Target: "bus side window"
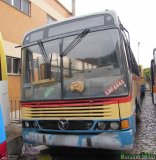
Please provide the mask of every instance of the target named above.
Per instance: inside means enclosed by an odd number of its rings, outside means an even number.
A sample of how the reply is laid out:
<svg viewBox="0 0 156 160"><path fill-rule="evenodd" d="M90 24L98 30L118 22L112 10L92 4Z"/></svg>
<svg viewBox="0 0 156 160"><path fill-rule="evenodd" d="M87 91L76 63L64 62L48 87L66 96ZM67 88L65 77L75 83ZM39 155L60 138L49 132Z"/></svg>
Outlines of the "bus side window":
<svg viewBox="0 0 156 160"><path fill-rule="evenodd" d="M124 47L126 51L126 55L128 63L128 66L131 71L133 71L133 66L131 56L129 52L129 49L128 44L127 46L125 39L123 45L124 43Z"/></svg>
<svg viewBox="0 0 156 160"><path fill-rule="evenodd" d="M124 70L125 71L129 68L128 65L128 60L127 59L125 46L122 40L121 47L122 52L121 57L121 61L122 61L124 65L123 64Z"/></svg>
<svg viewBox="0 0 156 160"><path fill-rule="evenodd" d="M130 49L130 53L132 58L133 68L133 72L134 74L139 76L139 71L137 63L131 50Z"/></svg>

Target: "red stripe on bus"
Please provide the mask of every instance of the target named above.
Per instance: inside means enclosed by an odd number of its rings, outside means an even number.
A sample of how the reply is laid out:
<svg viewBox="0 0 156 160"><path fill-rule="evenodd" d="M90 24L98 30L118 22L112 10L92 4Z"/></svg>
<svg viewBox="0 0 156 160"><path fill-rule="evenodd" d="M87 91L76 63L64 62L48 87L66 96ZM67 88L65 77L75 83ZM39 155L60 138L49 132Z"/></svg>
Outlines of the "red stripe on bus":
<svg viewBox="0 0 156 160"><path fill-rule="evenodd" d="M45 107L59 107L63 106L61 107L80 106L84 106L95 105L93 106L100 105L105 105L114 104L130 102L132 98L132 96L126 96L128 97L117 98L103 99L87 100L73 100L61 101L57 101L39 102L38 101L34 102L21 102L21 107L38 107L36 108Z"/></svg>
<svg viewBox="0 0 156 160"><path fill-rule="evenodd" d="M153 88L153 92L156 93L156 85L154 85Z"/></svg>
<svg viewBox="0 0 156 160"><path fill-rule="evenodd" d="M8 160L7 155L7 146L6 141L0 144L0 159Z"/></svg>
<svg viewBox="0 0 156 160"><path fill-rule="evenodd" d="M132 78L134 80L140 80L140 77L136 75L133 75Z"/></svg>

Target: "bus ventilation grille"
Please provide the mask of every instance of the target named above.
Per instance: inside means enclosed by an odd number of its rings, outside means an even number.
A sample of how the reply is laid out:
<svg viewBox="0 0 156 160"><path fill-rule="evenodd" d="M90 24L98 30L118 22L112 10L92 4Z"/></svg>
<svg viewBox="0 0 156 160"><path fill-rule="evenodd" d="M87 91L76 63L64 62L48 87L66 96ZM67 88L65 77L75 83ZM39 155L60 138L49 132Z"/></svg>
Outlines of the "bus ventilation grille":
<svg viewBox="0 0 156 160"><path fill-rule="evenodd" d="M92 121L87 121L89 120L83 121L77 121L69 120L68 123L69 124L67 128L65 129L68 130L87 130L91 129L91 126L92 128L94 122ZM59 127L58 123L60 122L56 120L41 120L43 121L38 121L39 126L43 129L57 130L61 130Z"/></svg>

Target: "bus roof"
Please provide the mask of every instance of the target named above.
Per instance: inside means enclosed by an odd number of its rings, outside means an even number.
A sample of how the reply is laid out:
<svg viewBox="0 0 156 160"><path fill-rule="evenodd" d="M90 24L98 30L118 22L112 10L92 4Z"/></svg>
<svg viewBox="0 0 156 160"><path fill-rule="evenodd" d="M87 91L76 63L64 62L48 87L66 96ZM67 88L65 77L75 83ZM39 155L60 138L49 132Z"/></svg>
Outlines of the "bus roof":
<svg viewBox="0 0 156 160"><path fill-rule="evenodd" d="M98 13L87 15L79 17L69 18L62 21L58 21L51 24L46 25L40 28L38 28L27 33L24 38L23 45L26 45L33 42L40 40L46 39L51 37L55 37L59 35L65 34L85 29L102 26L109 28L107 27L115 27L119 28L119 20L117 15L115 11L111 10L111 11L100 12Z"/></svg>

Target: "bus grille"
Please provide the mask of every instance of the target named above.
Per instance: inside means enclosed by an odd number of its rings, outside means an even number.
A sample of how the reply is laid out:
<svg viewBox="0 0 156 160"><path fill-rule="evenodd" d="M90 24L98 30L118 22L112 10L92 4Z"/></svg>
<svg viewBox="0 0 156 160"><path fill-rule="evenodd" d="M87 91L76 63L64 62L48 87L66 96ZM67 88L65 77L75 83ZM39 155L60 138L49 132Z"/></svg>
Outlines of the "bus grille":
<svg viewBox="0 0 156 160"><path fill-rule="evenodd" d="M68 121L69 125L66 130L87 130L91 129L92 126L94 122L92 121ZM58 121L54 120L53 121L49 120L44 120L42 121L38 121L39 126L43 129L58 130L60 130L58 123Z"/></svg>
<svg viewBox="0 0 156 160"><path fill-rule="evenodd" d="M111 104L96 104L92 105L88 104L89 105L75 104L59 104L61 105L44 104L36 105L38 104L30 105L22 105L22 119L28 119L47 120L59 120L63 118L67 119L68 120L89 120L90 118L99 119L106 119L119 118L118 103L116 103Z"/></svg>

